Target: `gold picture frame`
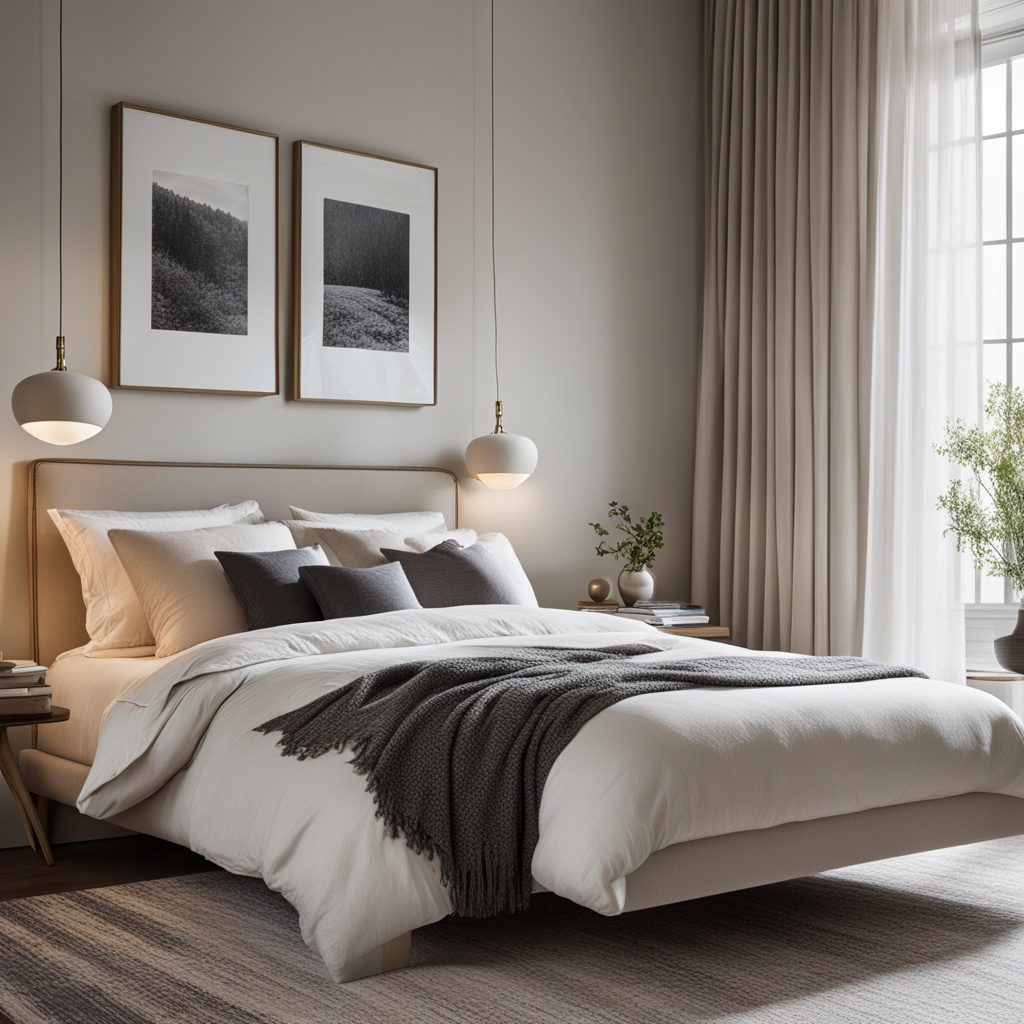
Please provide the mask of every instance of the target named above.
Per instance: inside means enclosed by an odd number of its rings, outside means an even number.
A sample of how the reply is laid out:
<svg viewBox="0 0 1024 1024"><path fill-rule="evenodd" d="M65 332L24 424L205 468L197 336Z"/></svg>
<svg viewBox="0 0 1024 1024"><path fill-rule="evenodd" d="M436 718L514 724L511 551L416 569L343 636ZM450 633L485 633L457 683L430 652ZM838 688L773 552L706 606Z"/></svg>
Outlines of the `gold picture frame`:
<svg viewBox="0 0 1024 1024"><path fill-rule="evenodd" d="M278 261L279 143L278 135L121 102L112 107L111 214L111 327L113 387L127 389L266 395L279 393Z"/></svg>
<svg viewBox="0 0 1024 1024"><path fill-rule="evenodd" d="M340 402L418 406L437 404L437 296L436 292L437 168L301 140L294 144L293 272L294 276L294 398L299 401Z"/></svg>

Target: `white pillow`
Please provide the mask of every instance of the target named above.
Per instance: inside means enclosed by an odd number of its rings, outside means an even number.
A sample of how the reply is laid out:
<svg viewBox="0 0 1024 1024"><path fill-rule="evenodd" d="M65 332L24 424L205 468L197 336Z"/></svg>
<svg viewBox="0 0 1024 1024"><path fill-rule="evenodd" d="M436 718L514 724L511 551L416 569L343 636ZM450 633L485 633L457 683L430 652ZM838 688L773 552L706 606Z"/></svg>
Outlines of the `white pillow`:
<svg viewBox="0 0 1024 1024"><path fill-rule="evenodd" d="M433 531L447 529L443 513L429 511L392 513L388 514L324 513L314 512L291 506L290 511L293 520L322 523L349 530L378 530L398 534L404 537Z"/></svg>
<svg viewBox="0 0 1024 1024"><path fill-rule="evenodd" d="M387 560L381 552L382 548L413 551L424 551L447 539L454 539L464 547L476 540L476 532L469 529L450 531L439 529L413 537L383 529L347 529L317 522L292 520L284 523L291 532L297 547L304 547L319 544L324 550L331 565L358 568L369 568L385 564Z"/></svg>
<svg viewBox="0 0 1024 1024"><path fill-rule="evenodd" d="M236 524L202 529L163 533L113 529L107 534L135 590L156 640L156 657L165 657L212 638L247 631L245 615L217 558L215 551L272 551L288 549L295 546L288 528L281 523Z"/></svg>
<svg viewBox="0 0 1024 1024"><path fill-rule="evenodd" d="M80 579L86 610L86 627L91 639L84 651L93 655L102 650L141 648L140 654L152 654L154 638L135 592L107 537L108 529L123 529L157 532L176 531L242 522L263 522L263 517L257 502L247 501L232 505L225 504L212 509L156 512L128 512L124 511L49 509L48 513L62 535Z"/></svg>

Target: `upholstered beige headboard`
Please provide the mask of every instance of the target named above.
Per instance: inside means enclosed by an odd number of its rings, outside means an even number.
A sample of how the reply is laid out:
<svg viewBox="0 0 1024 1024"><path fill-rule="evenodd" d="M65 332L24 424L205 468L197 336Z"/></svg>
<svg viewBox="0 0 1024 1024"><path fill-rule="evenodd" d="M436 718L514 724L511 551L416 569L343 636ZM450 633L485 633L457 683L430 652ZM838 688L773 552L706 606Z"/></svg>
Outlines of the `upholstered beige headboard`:
<svg viewBox="0 0 1024 1024"><path fill-rule="evenodd" d="M351 467L128 462L48 459L29 465L28 516L33 657L46 666L61 652L86 643L85 616L79 580L61 536L47 513L48 508L105 509L149 511L205 508L256 498L268 519L288 519L290 505L326 512L384 512L434 510L443 512L450 527L458 524L458 490L456 476L447 470L426 468Z"/></svg>

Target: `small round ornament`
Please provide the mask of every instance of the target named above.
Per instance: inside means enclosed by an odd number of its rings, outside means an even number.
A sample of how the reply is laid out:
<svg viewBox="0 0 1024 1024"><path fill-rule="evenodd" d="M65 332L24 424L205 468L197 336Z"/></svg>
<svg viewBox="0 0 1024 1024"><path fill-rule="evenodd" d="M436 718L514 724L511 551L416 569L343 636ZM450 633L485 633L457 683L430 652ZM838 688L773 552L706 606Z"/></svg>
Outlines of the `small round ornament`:
<svg viewBox="0 0 1024 1024"><path fill-rule="evenodd" d="M588 585L588 591L590 599L597 602L606 600L610 594L612 586L610 580L603 578L593 578Z"/></svg>

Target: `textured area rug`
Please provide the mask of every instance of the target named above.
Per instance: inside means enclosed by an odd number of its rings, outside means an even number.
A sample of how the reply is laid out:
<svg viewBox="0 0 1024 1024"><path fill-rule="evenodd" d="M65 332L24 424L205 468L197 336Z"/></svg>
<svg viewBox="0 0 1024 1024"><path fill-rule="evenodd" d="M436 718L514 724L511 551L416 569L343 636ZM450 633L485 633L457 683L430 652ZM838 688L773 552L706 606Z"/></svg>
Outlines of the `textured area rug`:
<svg viewBox="0 0 1024 1024"><path fill-rule="evenodd" d="M407 1021L443 1024L458 1022L702 1022L812 1024L865 1021L917 1024L1024 1022L1024 839L1010 839L836 871L814 877L606 919L551 895L537 896L527 913L488 920L450 919L414 933L412 968L342 986L331 983L319 958L302 943L294 910L259 881L218 872L0 903L0 1017L18 1024L134 1024L144 1022L326 1024Z"/></svg>

